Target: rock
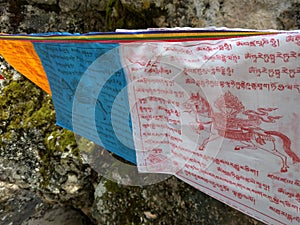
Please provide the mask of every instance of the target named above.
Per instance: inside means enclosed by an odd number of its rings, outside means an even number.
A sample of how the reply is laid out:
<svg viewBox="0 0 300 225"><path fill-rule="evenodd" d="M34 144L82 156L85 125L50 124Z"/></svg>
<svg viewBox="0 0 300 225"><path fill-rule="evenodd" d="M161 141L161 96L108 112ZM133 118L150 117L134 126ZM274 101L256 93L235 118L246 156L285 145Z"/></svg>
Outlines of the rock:
<svg viewBox="0 0 300 225"><path fill-rule="evenodd" d="M28 190L20 189L17 185L5 182L0 182L0 225L44 225L55 225L59 224L70 225L80 225L91 224L91 222L84 214L73 208L69 207L58 206L48 204L41 201L41 199Z"/></svg>
<svg viewBox="0 0 300 225"><path fill-rule="evenodd" d="M206 195L181 181L177 180L174 176L167 180L157 184L141 187L137 187L123 186L102 178L95 191L95 199L92 214L99 224L108 224L112 225L125 224L191 224L195 225L202 224L208 225L213 224L229 224L233 225L244 224L254 225L263 224L231 208L216 200L210 198Z"/></svg>
<svg viewBox="0 0 300 225"><path fill-rule="evenodd" d="M1 135L0 144L0 179L8 182L16 184L20 187L28 189L29 188L48 202L70 205L80 208L88 208L93 202L92 198L94 189L92 182L92 172L88 165L84 165L79 157L73 133L55 126L55 116L53 106L51 102L50 97L34 85L22 77L17 80L12 79L13 75L8 70L4 70L3 74L8 81L5 87L1 90L0 101L0 105L3 113L0 117L0 129L6 131ZM24 113L25 117L19 117L20 112ZM14 102L8 109L8 102Z"/></svg>
<svg viewBox="0 0 300 225"><path fill-rule="evenodd" d="M38 216L37 218L31 218L21 224L22 225L74 225L84 225L92 223L83 215L76 210L75 210L71 208L58 207L58 208L49 209L42 217Z"/></svg>
<svg viewBox="0 0 300 225"><path fill-rule="evenodd" d="M83 1L79 0L71 0L73 1L65 0L60 0L59 2L59 6L62 12L66 12L78 10L82 5L86 5L85 4Z"/></svg>
<svg viewBox="0 0 300 225"><path fill-rule="evenodd" d="M32 5L37 4L53 5L57 4L57 0L27 0L28 4Z"/></svg>
<svg viewBox="0 0 300 225"><path fill-rule="evenodd" d="M74 194L80 189L82 188L82 187L78 181L77 176L73 174L72 176L72 174L68 174L68 177L66 181L63 185L63 188L67 193Z"/></svg>

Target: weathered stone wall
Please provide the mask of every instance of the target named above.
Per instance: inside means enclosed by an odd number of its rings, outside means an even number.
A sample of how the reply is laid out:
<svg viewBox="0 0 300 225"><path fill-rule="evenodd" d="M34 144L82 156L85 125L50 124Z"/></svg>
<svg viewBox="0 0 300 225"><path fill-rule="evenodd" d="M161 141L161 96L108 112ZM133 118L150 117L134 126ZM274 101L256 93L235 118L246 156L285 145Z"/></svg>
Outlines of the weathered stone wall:
<svg viewBox="0 0 300 225"><path fill-rule="evenodd" d="M69 204L82 210L99 224L259 224L256 221L205 195L173 177L161 183L144 187L126 187L105 179L94 172L90 166L83 161L72 132L63 129L55 126L55 113L50 97L23 77L18 75L12 68L2 62L2 72L7 80L4 88L0 88L0 180L8 181L39 194L46 201L56 204ZM189 0L185 1L173 0L57 0L14 0L0 1L0 32L15 33L22 33L59 31L78 32L101 31L111 31L117 28L134 28L190 26L194 27L219 26L264 29L300 29L300 2L296 0Z"/></svg>

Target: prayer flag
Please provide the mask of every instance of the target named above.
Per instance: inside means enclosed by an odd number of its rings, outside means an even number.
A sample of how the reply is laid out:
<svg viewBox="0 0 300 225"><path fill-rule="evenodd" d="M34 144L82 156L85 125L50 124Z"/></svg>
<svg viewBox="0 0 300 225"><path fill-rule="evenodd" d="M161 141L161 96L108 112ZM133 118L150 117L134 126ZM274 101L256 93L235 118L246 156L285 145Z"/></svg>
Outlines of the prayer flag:
<svg viewBox="0 0 300 225"><path fill-rule="evenodd" d="M52 96L57 116L57 124L93 141L119 156L137 165L140 173L165 173L172 174L196 188L233 207L266 223L275 224L298 224L300 220L300 143L299 139L300 83L300 31L262 31L224 28L200 29L178 29L118 30L117 32L80 34L57 33L26 35L0 35L0 53L9 63Z"/></svg>

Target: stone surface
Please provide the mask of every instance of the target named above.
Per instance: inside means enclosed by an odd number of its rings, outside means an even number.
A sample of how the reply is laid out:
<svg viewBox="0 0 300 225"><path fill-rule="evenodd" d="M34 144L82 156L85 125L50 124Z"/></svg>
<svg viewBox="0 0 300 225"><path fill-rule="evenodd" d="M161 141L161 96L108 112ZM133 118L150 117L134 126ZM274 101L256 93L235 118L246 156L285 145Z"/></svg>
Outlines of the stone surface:
<svg viewBox="0 0 300 225"><path fill-rule="evenodd" d="M80 0L71 0L73 1L65 0L60 0L59 2L59 6L62 11L65 12L74 11L79 9L84 2L83 2Z"/></svg>
<svg viewBox="0 0 300 225"><path fill-rule="evenodd" d="M59 225L87 225L92 223L84 214L73 208L69 207L65 207L57 205L52 205L42 202L42 200L28 190L20 189L17 185L5 182L0 182L0 225Z"/></svg>
<svg viewBox="0 0 300 225"><path fill-rule="evenodd" d="M205 195L173 177L161 183L143 187L122 186L105 179L95 172L85 161L79 151L72 133L56 126L54 109L50 97L16 72L2 60L1 65L1 72L6 80L0 88L0 180L13 185L13 189L0 189L0 218L5 218L2 222L6 225L10 223L8 210L11 208L9 199L19 200L23 195L14 188L27 189L27 193L36 193L43 201L56 205L72 206L84 212L94 222L100 224L259 224L259 222ZM117 28L133 28L191 26L193 27L220 26L263 29L300 29L300 0L294 0L239 0L189 0L185 1L171 0L66 0L10 0L0 2L0 32L13 33L23 33L59 31L80 32L115 30ZM20 209L27 215L34 213L29 206L20 204ZM59 212L47 213L46 217L60 217ZM36 201L34 196L25 202ZM22 216L19 221L28 220Z"/></svg>
<svg viewBox="0 0 300 225"><path fill-rule="evenodd" d="M38 4L53 5L57 4L57 0L27 0L27 3L31 5Z"/></svg>
<svg viewBox="0 0 300 225"><path fill-rule="evenodd" d="M165 224L167 225L172 224L177 225L186 224L197 225L201 224L210 225L228 224L232 225L249 224L262 224L251 218L238 212L216 200L210 198L206 195L186 184L178 180L174 176L167 180L158 184L151 185L143 187L132 187L119 185L110 181L103 179L99 182L95 192L95 199L92 214L99 224L109 224L113 225L126 224L152 224L150 225Z"/></svg>
<svg viewBox="0 0 300 225"><path fill-rule="evenodd" d="M26 221L25 221L20 225L73 225L87 225L91 222L80 213L76 210L70 208L58 207L56 208L48 209L42 217L38 216L36 217L38 218L31 218Z"/></svg>

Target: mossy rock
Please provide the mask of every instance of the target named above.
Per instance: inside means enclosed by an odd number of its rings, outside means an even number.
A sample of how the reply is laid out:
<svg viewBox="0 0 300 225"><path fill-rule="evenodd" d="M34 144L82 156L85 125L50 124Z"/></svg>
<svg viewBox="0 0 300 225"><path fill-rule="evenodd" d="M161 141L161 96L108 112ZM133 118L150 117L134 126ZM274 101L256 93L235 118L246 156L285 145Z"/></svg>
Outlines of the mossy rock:
<svg viewBox="0 0 300 225"><path fill-rule="evenodd" d="M6 83L4 87L1 91L0 100L0 107L1 111L0 116L0 128L1 134L0 145L5 148L5 146L11 145L23 136L30 133L34 130L38 130L41 135L43 146L38 149L38 153L40 158L40 166L39 170L45 185L50 182L46 181L50 178L54 170L51 161L57 160L57 156L59 156L66 152L70 153L74 159L80 161L78 148L77 147L73 132L64 129L55 125L55 114L54 107L52 103L51 97L38 87L23 76L19 76L19 79L13 79L15 72L12 70L4 70L2 75L6 78ZM27 151L26 147L23 151Z"/></svg>

